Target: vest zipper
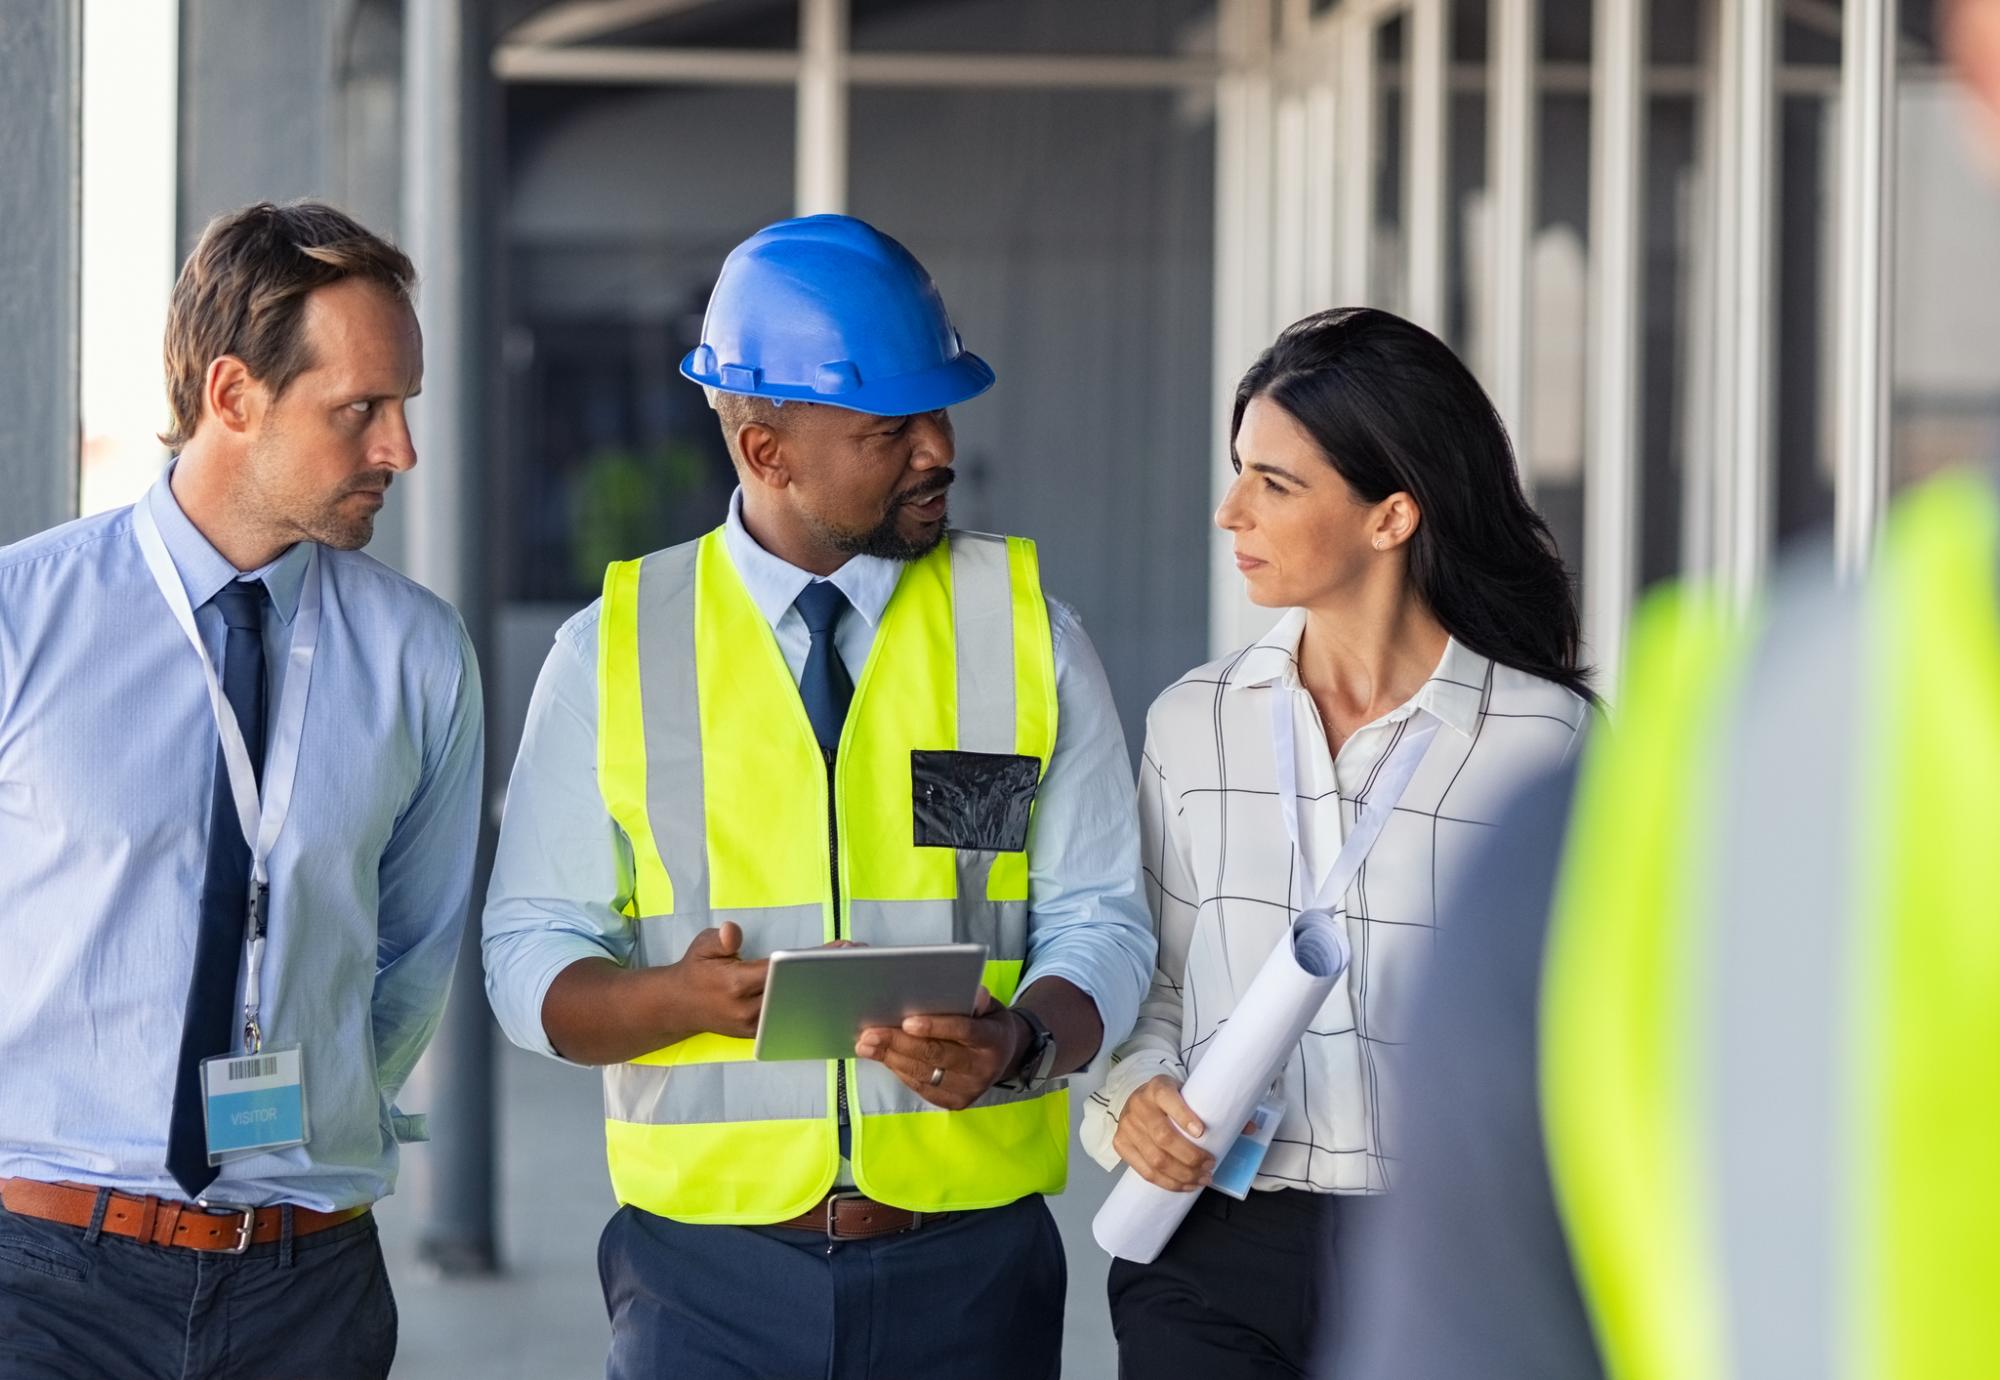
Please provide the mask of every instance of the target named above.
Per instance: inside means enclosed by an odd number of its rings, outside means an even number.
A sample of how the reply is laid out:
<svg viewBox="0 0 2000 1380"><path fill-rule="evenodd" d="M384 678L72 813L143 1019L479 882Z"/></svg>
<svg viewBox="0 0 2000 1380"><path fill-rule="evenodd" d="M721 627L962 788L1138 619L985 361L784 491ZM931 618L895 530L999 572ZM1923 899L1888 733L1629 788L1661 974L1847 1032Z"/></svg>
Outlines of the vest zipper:
<svg viewBox="0 0 2000 1380"><path fill-rule="evenodd" d="M838 866L838 837L836 787L836 749L822 748L827 774L827 821L829 852L829 865L835 940L845 938L841 917L841 890ZM837 1126L843 1128L849 1125L846 1060L836 1061Z"/></svg>

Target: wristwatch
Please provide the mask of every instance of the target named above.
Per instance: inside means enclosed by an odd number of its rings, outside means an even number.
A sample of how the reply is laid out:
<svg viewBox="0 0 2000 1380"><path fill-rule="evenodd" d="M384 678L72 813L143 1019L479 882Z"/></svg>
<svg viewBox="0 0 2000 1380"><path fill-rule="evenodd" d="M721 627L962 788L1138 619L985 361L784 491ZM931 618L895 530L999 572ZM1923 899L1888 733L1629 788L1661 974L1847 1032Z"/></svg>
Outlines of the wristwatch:
<svg viewBox="0 0 2000 1380"><path fill-rule="evenodd" d="M1030 1010L1016 1006L1008 1009L1028 1026L1029 1039L1021 1059L1008 1076L997 1081L995 1086L1005 1091L1029 1093L1037 1091L1048 1082L1057 1056L1056 1040L1043 1022Z"/></svg>

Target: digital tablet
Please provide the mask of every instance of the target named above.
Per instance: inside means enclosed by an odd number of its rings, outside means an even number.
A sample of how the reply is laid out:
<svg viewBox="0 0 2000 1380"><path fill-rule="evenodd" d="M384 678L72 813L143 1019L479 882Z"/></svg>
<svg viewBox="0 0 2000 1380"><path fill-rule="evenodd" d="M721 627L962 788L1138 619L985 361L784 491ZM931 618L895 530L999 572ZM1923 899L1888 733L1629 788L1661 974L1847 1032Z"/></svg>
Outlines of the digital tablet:
<svg viewBox="0 0 2000 1380"><path fill-rule="evenodd" d="M950 944L932 946L860 947L778 951L771 954L753 1054L765 1061L852 1058L859 1032L870 1027L897 1027L908 1015L972 1013L987 954L982 944Z"/></svg>

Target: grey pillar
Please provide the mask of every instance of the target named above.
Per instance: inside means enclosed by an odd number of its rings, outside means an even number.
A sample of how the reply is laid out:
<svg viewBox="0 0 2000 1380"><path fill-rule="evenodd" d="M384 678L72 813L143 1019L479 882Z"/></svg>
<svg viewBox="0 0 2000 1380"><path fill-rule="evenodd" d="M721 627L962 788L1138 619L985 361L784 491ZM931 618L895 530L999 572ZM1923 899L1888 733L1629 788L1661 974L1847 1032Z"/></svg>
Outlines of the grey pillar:
<svg viewBox="0 0 2000 1380"><path fill-rule="evenodd" d="M333 87L337 27L344 5L274 4L266 0L180 0L180 108L177 231L180 258L191 251L204 225L217 214L259 201L327 195L335 95Z"/></svg>
<svg viewBox="0 0 2000 1380"><path fill-rule="evenodd" d="M425 336L425 394L411 413L420 462L407 479L407 573L458 606L484 661L490 662L490 607L484 557L484 490L474 470L484 452L485 278L477 235L490 84L478 0L407 0L404 12L403 104L405 139L402 242L420 274L419 313ZM473 913L447 1011L432 1054L431 1186L421 1252L447 1274L488 1274L497 1268L495 1212L494 1024L484 996L478 948L478 913L492 852L493 822L490 811L482 831ZM505 777L488 761L489 799ZM486 676L490 723L494 680Z"/></svg>
<svg viewBox="0 0 2000 1380"><path fill-rule="evenodd" d="M330 201L379 234L400 239L398 207L403 138L400 117L402 0L180 0L179 140L176 227L177 259L185 259L210 218L254 202L312 198ZM393 498L378 518L370 554L401 570L405 545L403 503Z"/></svg>
<svg viewBox="0 0 2000 1380"><path fill-rule="evenodd" d="M76 516L79 479L80 160L81 0L9 0L0 14L0 173L7 191L0 199L0 401L0 486L8 500L0 506L0 545Z"/></svg>

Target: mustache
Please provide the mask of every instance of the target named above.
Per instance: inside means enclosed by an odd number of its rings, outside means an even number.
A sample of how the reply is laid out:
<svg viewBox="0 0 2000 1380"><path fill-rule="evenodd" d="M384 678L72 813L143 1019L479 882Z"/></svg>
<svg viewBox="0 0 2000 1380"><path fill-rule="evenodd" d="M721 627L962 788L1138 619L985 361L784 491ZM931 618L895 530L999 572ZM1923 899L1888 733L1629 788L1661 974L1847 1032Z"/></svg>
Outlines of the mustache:
<svg viewBox="0 0 2000 1380"><path fill-rule="evenodd" d="M384 473L378 479L370 477L352 481L344 487L340 496L344 497L359 493L383 495L394 481L394 474Z"/></svg>
<svg viewBox="0 0 2000 1380"><path fill-rule="evenodd" d="M899 495L897 500L898 504L914 504L923 502L948 490L956 481L955 471L947 469L938 472L934 478L924 481Z"/></svg>

